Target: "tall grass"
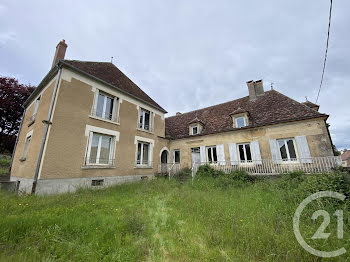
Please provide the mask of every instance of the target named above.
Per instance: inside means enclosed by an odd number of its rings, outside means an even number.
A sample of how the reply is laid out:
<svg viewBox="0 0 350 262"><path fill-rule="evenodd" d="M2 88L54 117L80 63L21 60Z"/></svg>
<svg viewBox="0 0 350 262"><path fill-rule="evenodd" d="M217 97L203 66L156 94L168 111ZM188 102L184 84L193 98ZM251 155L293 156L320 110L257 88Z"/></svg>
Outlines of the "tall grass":
<svg viewBox="0 0 350 262"><path fill-rule="evenodd" d="M244 174L235 174L224 177L220 174L214 177L202 175L193 185L189 182L180 183L176 180L158 179L139 183L122 185L102 190L82 190L76 193L42 197L38 196L26 196L0 195L0 259L4 261L120 261L291 261L319 261L320 259L309 254L300 247L294 236L292 222L294 211L304 197L322 188L340 191L347 194L348 184L342 173L337 173L332 175L319 175L309 176L294 174L277 179L265 180L246 180ZM305 239L320 248L331 250L344 246L350 250L349 241L340 240L332 236L328 241L315 241L310 239L320 224L320 220L313 222L309 217L302 220ZM330 201L315 204L305 211L309 216L318 205L328 210L344 208L344 219L349 215L347 203L343 204ZM349 239L349 222L345 219L344 240ZM327 230L333 232L336 225L333 221ZM337 260L342 261L350 260L344 255Z"/></svg>

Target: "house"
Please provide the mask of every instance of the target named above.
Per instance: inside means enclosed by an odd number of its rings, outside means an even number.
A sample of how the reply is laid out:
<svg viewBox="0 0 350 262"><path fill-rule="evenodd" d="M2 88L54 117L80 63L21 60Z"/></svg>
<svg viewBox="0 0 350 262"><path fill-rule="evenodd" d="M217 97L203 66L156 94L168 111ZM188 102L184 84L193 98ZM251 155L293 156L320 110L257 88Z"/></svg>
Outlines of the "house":
<svg viewBox="0 0 350 262"><path fill-rule="evenodd" d="M344 167L350 167L350 150L344 149L341 155L342 165Z"/></svg>
<svg viewBox="0 0 350 262"><path fill-rule="evenodd" d="M332 143L326 122L328 115L319 113L317 105L300 103L274 90L264 91L263 80L247 82L248 96L225 103L165 118L166 110L145 93L113 64L104 62L88 62L64 59L67 46L63 39L57 46L52 68L24 104L25 110L13 157L11 172L11 179L19 182L19 189L24 192L42 194L74 191L77 187L88 186L105 186L148 178L159 172L171 173L185 167L196 169L200 164L207 163L226 170L244 168L252 173L274 173L293 169L320 170L333 167L338 159L334 157Z"/></svg>

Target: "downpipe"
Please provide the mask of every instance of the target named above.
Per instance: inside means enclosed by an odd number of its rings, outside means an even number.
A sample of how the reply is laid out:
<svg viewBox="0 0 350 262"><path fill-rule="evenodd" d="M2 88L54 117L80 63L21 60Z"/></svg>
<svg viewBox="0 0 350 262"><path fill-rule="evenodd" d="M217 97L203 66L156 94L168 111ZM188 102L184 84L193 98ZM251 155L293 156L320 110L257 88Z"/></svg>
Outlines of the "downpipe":
<svg viewBox="0 0 350 262"><path fill-rule="evenodd" d="M58 72L56 81L52 96L52 97L47 118L47 120L46 120L41 121L45 124L45 128L43 136L39 154L35 172L34 177L32 189L32 194L35 194L37 183L39 172L43 154L44 149L47 137L49 126L53 123L51 122L50 122L52 115L53 108L55 100L57 93L59 82L61 76L62 68L61 68L57 65L58 69Z"/></svg>

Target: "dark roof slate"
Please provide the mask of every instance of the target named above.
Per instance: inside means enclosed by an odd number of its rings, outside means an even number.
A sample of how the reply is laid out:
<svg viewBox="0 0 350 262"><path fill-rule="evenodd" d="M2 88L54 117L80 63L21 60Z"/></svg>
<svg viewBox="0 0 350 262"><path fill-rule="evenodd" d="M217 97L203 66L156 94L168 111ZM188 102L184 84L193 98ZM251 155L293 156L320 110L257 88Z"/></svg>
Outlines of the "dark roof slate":
<svg viewBox="0 0 350 262"><path fill-rule="evenodd" d="M257 127L272 124L321 117L328 117L328 115L320 113L274 90L264 92L264 95L259 96L254 100L249 100L248 96L224 103L166 118L165 120L166 136L172 139L177 139L189 137L188 125L195 118L199 119L204 123L204 127L200 135L210 134L234 130L231 115L232 112L248 112L249 120L249 126L244 128Z"/></svg>
<svg viewBox="0 0 350 262"><path fill-rule="evenodd" d="M121 71L113 64L109 62L92 62L88 61L68 60L60 60L60 62L74 68L79 70L103 81L147 103L155 107L166 114L166 111L142 90L133 82Z"/></svg>

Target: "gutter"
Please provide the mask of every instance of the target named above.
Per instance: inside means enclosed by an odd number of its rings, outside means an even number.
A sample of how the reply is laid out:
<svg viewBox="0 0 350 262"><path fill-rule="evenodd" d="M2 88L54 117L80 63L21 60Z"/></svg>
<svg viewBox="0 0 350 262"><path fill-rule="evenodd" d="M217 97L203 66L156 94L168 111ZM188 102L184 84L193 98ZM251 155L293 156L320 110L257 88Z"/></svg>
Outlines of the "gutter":
<svg viewBox="0 0 350 262"><path fill-rule="evenodd" d="M34 194L36 190L36 188L38 177L44 149L47 138L48 131L49 127L52 123L53 122L50 122L52 116L52 112L56 96L61 75L62 69L59 65L58 63L55 67L56 68L57 66L58 72L56 82L53 92L51 101L47 118L47 120L43 120L44 125L45 123L45 128L43 136L39 154L35 172L34 177L34 179L32 189L32 194Z"/></svg>

